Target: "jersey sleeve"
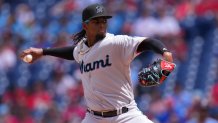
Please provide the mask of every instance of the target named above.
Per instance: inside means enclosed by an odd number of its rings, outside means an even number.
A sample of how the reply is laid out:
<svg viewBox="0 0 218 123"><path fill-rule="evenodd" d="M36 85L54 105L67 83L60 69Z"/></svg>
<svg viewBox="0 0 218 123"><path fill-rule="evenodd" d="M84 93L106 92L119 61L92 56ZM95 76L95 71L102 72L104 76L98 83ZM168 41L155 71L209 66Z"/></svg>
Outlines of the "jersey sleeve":
<svg viewBox="0 0 218 123"><path fill-rule="evenodd" d="M77 45L74 49L73 54L74 58L77 63L79 63L79 46Z"/></svg>
<svg viewBox="0 0 218 123"><path fill-rule="evenodd" d="M133 37L125 35L119 35L121 36L117 36L116 40L115 38L116 42L116 43L118 47L118 49L120 53L121 57L124 62L124 63L129 64L130 64L133 59L138 55L136 51L137 51L138 45L145 39L147 38L145 37Z"/></svg>

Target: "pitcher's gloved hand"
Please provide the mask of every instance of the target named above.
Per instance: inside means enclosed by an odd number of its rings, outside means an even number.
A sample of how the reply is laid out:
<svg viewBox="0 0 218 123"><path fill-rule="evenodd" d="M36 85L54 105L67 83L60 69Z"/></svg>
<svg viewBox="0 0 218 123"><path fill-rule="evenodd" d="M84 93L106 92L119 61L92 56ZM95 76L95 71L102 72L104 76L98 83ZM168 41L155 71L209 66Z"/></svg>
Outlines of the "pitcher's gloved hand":
<svg viewBox="0 0 218 123"><path fill-rule="evenodd" d="M175 68L176 66L174 63L170 62L167 61L162 59L157 59L159 60L154 61L152 64L147 67L142 69L138 74L138 78L141 85L146 87L151 86L153 86L161 84L169 75Z"/></svg>

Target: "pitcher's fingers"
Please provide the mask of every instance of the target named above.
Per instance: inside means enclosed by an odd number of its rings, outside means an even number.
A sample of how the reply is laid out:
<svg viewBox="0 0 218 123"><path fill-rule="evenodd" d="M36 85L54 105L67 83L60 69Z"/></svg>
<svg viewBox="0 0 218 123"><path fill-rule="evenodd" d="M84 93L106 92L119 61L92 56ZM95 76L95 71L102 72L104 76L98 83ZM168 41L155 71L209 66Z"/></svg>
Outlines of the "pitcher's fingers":
<svg viewBox="0 0 218 123"><path fill-rule="evenodd" d="M23 51L25 54L30 54L31 53L31 49L27 49Z"/></svg>
<svg viewBox="0 0 218 123"><path fill-rule="evenodd" d="M20 57L21 59L25 56L29 54L31 54L31 49L29 49L31 48L27 49L22 52L21 51Z"/></svg>
<svg viewBox="0 0 218 123"><path fill-rule="evenodd" d="M23 59L26 54L27 53L23 52L20 54L20 58Z"/></svg>

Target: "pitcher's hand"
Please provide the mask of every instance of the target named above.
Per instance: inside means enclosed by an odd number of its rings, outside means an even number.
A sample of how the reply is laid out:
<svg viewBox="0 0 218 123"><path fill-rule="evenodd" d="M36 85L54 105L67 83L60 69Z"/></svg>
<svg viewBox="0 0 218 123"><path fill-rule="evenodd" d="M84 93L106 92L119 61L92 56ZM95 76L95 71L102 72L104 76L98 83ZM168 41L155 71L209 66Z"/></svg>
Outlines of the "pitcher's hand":
<svg viewBox="0 0 218 123"><path fill-rule="evenodd" d="M43 56L43 49L41 48L37 48L29 47L31 48L24 50L20 55L20 57L23 61L23 59L26 55L31 54L33 58L31 62L28 63L32 63L35 62L35 61Z"/></svg>
<svg viewBox="0 0 218 123"><path fill-rule="evenodd" d="M164 52L163 54L163 58L167 61L169 62L173 62L173 57L171 52Z"/></svg>

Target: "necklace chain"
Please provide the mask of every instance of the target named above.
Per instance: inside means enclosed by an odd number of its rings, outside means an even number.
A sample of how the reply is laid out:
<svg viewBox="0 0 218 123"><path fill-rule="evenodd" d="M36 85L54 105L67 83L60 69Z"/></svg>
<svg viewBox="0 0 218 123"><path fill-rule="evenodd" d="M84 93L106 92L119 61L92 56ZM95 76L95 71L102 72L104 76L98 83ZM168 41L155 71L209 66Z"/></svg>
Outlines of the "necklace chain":
<svg viewBox="0 0 218 123"><path fill-rule="evenodd" d="M80 52L78 52L82 55L83 55L88 52L89 52L92 47L92 46L87 48L84 52L82 49L83 49L83 45L86 43L84 42L88 40L85 38L83 38L81 43L80 46Z"/></svg>

